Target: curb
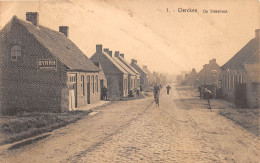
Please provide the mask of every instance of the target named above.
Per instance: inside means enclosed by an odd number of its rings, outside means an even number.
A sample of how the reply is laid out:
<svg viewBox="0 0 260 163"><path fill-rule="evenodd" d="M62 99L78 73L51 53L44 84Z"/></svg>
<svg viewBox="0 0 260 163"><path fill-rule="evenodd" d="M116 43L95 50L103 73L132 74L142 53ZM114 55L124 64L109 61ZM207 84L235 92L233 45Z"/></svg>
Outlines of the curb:
<svg viewBox="0 0 260 163"><path fill-rule="evenodd" d="M46 133L36 136L29 138L16 142L9 144L4 145L0 147L0 150L1 152L5 150L13 150L19 148L20 148L24 145L28 145L33 143L34 142L45 138L51 135L51 132L47 132L49 133Z"/></svg>

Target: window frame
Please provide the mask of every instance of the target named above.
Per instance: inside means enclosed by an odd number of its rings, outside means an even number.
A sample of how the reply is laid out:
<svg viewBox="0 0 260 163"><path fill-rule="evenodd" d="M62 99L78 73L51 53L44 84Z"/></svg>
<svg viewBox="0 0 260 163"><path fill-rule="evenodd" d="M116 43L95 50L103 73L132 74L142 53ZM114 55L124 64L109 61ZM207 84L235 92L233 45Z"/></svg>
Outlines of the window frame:
<svg viewBox="0 0 260 163"><path fill-rule="evenodd" d="M11 61L20 61L22 56L22 49L20 45L16 44L12 45L10 49L10 53ZM14 56L15 58L16 59L13 58Z"/></svg>

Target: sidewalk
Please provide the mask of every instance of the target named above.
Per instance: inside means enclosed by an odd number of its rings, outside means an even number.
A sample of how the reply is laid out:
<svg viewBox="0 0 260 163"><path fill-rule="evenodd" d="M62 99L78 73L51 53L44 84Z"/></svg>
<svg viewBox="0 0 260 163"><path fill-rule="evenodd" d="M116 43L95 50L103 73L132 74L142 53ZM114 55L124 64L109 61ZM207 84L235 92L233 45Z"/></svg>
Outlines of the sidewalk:
<svg viewBox="0 0 260 163"><path fill-rule="evenodd" d="M259 136L259 111L260 109L238 108L233 104L223 100L217 99L211 99L211 104L212 110L211 108L210 110L208 105L207 100L201 100L199 96L199 92L195 89L188 88L184 87L177 87L177 92L181 98L175 100L176 104L182 109L187 109L185 110L194 109L204 109L212 112L216 112L221 115L239 125L247 130L257 136Z"/></svg>
<svg viewBox="0 0 260 163"><path fill-rule="evenodd" d="M101 101L91 104L85 105L87 106L77 108L75 111L87 111L98 107L105 106L111 103L111 101Z"/></svg>

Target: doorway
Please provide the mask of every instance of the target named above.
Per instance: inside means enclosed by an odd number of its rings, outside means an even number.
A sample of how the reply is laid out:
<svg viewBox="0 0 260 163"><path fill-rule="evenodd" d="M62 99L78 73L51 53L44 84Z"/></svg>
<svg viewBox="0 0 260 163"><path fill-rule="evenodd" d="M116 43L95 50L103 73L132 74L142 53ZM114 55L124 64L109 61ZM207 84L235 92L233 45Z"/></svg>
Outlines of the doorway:
<svg viewBox="0 0 260 163"><path fill-rule="evenodd" d="M90 104L90 76L87 76L87 104Z"/></svg>

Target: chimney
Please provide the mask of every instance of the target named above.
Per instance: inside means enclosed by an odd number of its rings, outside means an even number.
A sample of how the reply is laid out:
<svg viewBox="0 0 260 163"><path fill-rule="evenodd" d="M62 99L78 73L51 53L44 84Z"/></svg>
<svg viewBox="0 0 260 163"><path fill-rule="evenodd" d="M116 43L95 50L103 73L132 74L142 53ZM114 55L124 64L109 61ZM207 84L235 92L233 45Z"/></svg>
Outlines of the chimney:
<svg viewBox="0 0 260 163"><path fill-rule="evenodd" d="M137 60L133 59L132 58L131 63L137 63Z"/></svg>
<svg viewBox="0 0 260 163"><path fill-rule="evenodd" d="M96 47L96 52L98 53L102 53L102 44L97 44Z"/></svg>
<svg viewBox="0 0 260 163"><path fill-rule="evenodd" d="M39 13L37 12L26 12L26 21L30 21L31 22L37 27L39 26Z"/></svg>
<svg viewBox="0 0 260 163"><path fill-rule="evenodd" d="M67 26L59 26L59 32L63 33L67 38L69 35L69 27Z"/></svg>
<svg viewBox="0 0 260 163"><path fill-rule="evenodd" d="M115 57L119 57L119 51L115 51Z"/></svg>
<svg viewBox="0 0 260 163"><path fill-rule="evenodd" d="M216 63L216 59L213 59L209 61L209 64L215 64Z"/></svg>
<svg viewBox="0 0 260 163"><path fill-rule="evenodd" d="M147 66L143 66L144 69L147 69Z"/></svg>
<svg viewBox="0 0 260 163"><path fill-rule="evenodd" d="M109 54L112 58L112 51L109 51L108 55Z"/></svg>
<svg viewBox="0 0 260 163"><path fill-rule="evenodd" d="M124 54L120 54L121 57L124 58Z"/></svg>
<svg viewBox="0 0 260 163"><path fill-rule="evenodd" d="M109 48L104 48L104 52L109 53Z"/></svg>

